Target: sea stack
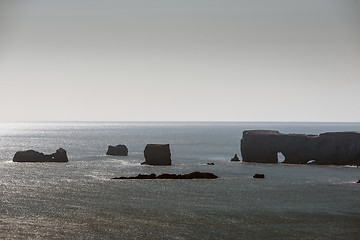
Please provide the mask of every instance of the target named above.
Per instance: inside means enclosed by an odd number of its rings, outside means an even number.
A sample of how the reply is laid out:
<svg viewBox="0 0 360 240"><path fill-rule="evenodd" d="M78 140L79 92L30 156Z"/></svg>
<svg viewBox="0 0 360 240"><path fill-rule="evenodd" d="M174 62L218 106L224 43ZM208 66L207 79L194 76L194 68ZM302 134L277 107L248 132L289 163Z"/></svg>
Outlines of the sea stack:
<svg viewBox="0 0 360 240"><path fill-rule="evenodd" d="M145 160L146 161L141 164L154 165L171 165L171 160L170 145L168 144L147 144L144 150L144 154Z"/></svg>
<svg viewBox="0 0 360 240"><path fill-rule="evenodd" d="M16 152L16 153L13 158L13 162L68 162L68 159L67 154L65 150L61 148L59 148L55 153L47 155L43 153L32 150L20 151Z"/></svg>
<svg viewBox="0 0 360 240"><path fill-rule="evenodd" d="M128 148L124 145L120 145L122 144L115 146L108 146L108 149L106 155L119 156L127 156L128 154Z"/></svg>
<svg viewBox="0 0 360 240"><path fill-rule="evenodd" d="M233 158L232 157L231 161L240 161L239 157L238 157L236 153Z"/></svg>

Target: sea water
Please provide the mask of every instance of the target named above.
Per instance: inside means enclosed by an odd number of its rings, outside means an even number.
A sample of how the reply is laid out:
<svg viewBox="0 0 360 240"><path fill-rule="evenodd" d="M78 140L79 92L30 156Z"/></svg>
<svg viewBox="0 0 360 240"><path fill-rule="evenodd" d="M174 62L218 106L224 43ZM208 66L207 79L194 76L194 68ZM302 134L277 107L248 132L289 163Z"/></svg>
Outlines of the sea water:
<svg viewBox="0 0 360 240"><path fill-rule="evenodd" d="M234 154L240 155L240 142L243 131L253 129L271 129L286 133L298 133L317 134L328 131L360 131L360 123L239 123L125 122L37 122L33 123L0 123L0 239L284 239L360 239L360 184L355 183L360 179L360 168L345 166L327 166L243 163L230 161ZM34 149L48 154L60 147L67 149L69 163L15 163L11 160L16 151ZM214 172L220 179L210 180L111 180L114 177L153 173L188 173L193 171ZM139 164L144 161L143 150L147 143L170 143L173 166L148 166ZM106 156L107 146L125 144L129 150L129 156L124 157ZM255 173L265 173L265 179L252 179ZM207 165L210 161L215 165Z"/></svg>

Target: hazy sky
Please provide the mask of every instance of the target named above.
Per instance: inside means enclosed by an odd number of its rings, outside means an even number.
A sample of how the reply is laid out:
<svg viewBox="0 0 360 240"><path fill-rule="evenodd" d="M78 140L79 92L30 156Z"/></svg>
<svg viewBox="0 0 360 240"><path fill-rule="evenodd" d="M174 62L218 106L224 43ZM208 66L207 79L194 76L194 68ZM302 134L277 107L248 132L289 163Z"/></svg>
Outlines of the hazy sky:
<svg viewBox="0 0 360 240"><path fill-rule="evenodd" d="M121 121L126 120L263 121L360 121L360 1L352 0L190 0L31 0L0 0L0 121L95 120Z"/></svg>

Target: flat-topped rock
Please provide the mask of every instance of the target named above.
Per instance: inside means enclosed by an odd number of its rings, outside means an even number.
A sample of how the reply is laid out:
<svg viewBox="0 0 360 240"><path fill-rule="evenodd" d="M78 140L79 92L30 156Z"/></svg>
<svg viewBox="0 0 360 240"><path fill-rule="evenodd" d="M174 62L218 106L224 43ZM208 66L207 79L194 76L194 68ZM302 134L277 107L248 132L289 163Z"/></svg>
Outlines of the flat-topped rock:
<svg viewBox="0 0 360 240"><path fill-rule="evenodd" d="M243 132L243 137L241 141L241 153L244 162L271 163L278 163L278 157L277 155L280 151L285 157L284 163L299 164L307 164L309 161L314 164L341 165L360 165L360 133L354 132L330 132L317 135L295 134L283 134L277 131L267 130L251 130Z"/></svg>
<svg viewBox="0 0 360 240"><path fill-rule="evenodd" d="M13 162L68 162L68 159L67 154L65 150L61 148L59 148L55 153L47 155L43 153L32 150L20 151L16 152L13 158Z"/></svg>
<svg viewBox="0 0 360 240"><path fill-rule="evenodd" d="M128 156L128 148L124 145L120 145L122 144L115 146L108 146L108 149L106 155L119 156Z"/></svg>
<svg viewBox="0 0 360 240"><path fill-rule="evenodd" d="M156 176L156 174L138 174L137 176L133 177L116 177L111 179L215 179L219 177L215 175L216 174L205 172L191 172L193 173L185 174L168 174L166 173Z"/></svg>
<svg viewBox="0 0 360 240"><path fill-rule="evenodd" d="M145 160L146 161L141 164L156 165L171 165L171 160L170 145L168 144L147 144L144 150L144 154Z"/></svg>

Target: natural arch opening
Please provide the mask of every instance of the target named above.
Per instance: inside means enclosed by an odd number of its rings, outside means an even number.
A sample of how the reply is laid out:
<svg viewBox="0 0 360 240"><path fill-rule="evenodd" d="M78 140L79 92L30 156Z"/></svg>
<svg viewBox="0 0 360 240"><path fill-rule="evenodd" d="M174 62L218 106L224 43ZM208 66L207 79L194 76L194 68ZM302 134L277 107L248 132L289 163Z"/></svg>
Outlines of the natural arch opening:
<svg viewBox="0 0 360 240"><path fill-rule="evenodd" d="M278 152L277 155L278 162L282 163L283 162L285 161L285 156L281 153L283 152Z"/></svg>

